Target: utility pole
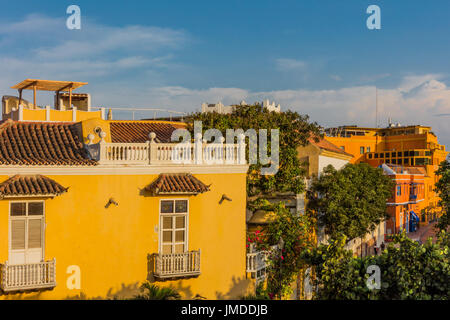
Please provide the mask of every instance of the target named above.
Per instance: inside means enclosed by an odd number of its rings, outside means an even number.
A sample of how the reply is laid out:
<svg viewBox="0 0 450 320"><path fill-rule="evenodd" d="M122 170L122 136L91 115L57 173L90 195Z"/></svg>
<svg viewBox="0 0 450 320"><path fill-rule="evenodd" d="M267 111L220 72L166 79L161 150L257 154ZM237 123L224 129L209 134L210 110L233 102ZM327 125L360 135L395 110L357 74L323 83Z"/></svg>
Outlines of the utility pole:
<svg viewBox="0 0 450 320"><path fill-rule="evenodd" d="M378 105L377 92L377 88L375 85L375 97L376 109L376 113L375 118L376 118L375 128L378 128ZM376 139L375 152L379 151L378 150L378 131L376 134Z"/></svg>
<svg viewBox="0 0 450 320"><path fill-rule="evenodd" d="M375 127L378 128L378 104L377 91L377 87L375 87L376 91L375 94L376 92L375 98L376 102L375 100L376 104L376 122Z"/></svg>

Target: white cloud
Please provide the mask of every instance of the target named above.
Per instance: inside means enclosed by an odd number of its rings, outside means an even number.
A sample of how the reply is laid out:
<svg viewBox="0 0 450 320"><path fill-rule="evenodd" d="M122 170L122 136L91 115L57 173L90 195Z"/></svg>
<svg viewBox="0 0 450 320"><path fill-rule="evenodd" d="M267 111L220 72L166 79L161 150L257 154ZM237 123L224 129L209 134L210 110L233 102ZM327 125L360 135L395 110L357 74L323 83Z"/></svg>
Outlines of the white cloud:
<svg viewBox="0 0 450 320"><path fill-rule="evenodd" d="M280 58L275 60L276 66L277 69L281 71L285 71L304 70L307 66L306 62L299 60L292 59L286 58Z"/></svg>
<svg viewBox="0 0 450 320"><path fill-rule="evenodd" d="M66 40L56 45L49 48L37 48L35 51L39 58L48 59L66 59L70 58L98 56L103 54L114 53L118 51L127 52L151 53L163 48L176 48L184 42L186 36L182 31L153 27L138 26L114 27L103 26L92 24L85 24L80 31L66 31L69 32L81 32L70 40Z"/></svg>
<svg viewBox="0 0 450 320"><path fill-rule="evenodd" d="M39 15L29 15L23 21L0 24L0 43L3 49L0 53L1 76L0 81L1 94L14 94L13 90L7 90L10 86L26 78L43 78L61 80L88 81L90 85L86 88L93 96L93 105L112 106L127 106L165 108L189 112L199 110L202 102L216 102L221 101L225 104L237 103L243 100L250 102L269 99L281 104L282 109L288 108L307 115L324 126L351 124L373 126L375 122L375 87L370 85L357 86L332 90L304 90L252 91L240 88L210 88L198 89L179 86L161 85L167 83L163 72L158 72L158 68L173 68L174 51L188 41L190 36L182 30L142 26L110 27L83 20L82 30L66 30L64 19L57 19ZM404 124L420 124L432 126L442 142L450 146L450 118L436 114L450 114L450 90L442 80L443 75L438 74L406 75L398 86L388 89L378 89L379 117L385 125L389 117ZM304 75L312 67L301 60L281 58L276 60L276 67L281 71L302 71ZM121 77L121 73L130 75L131 70L132 77ZM386 78L389 74L378 75ZM334 76L337 81L341 78Z"/></svg>
<svg viewBox="0 0 450 320"><path fill-rule="evenodd" d="M367 76L362 76L360 79L361 82L365 83L369 82L373 82L379 80L390 77L392 75L389 73L382 73L384 74L379 74Z"/></svg>
<svg viewBox="0 0 450 320"><path fill-rule="evenodd" d="M340 81L343 79L338 75L330 75L329 77L334 80L336 81Z"/></svg>
<svg viewBox="0 0 450 320"><path fill-rule="evenodd" d="M407 91L424 83L431 80L439 80L443 78L443 75L439 74L427 74L423 75L409 75L404 77L399 87L402 91Z"/></svg>
<svg viewBox="0 0 450 320"><path fill-rule="evenodd" d="M95 77L103 77L133 70L144 73L155 68L168 68L173 57L173 51L182 46L189 40L189 35L181 30L137 25L133 26L115 27L98 24L84 18L81 30L67 30L64 18L55 18L34 14L25 17L22 21L14 22L1 22L0 27L0 43L3 49L0 53L0 61L2 77L0 83L9 88L12 84L25 78L43 78L59 80L65 80L86 81Z"/></svg>
<svg viewBox="0 0 450 320"><path fill-rule="evenodd" d="M58 30L62 30L65 25L64 19L60 18L53 18L46 16L38 14L29 14L21 21L17 21L5 22L4 20L0 26L0 34L4 35L21 34L32 34L35 36L43 37L50 32L53 33ZM42 31L47 31L43 34Z"/></svg>
<svg viewBox="0 0 450 320"><path fill-rule="evenodd" d="M375 126L375 86L356 86L332 90L284 90L255 92L238 88L209 88L200 90L181 87L155 87L140 93L134 92L129 94L136 94L135 106L160 107L188 112L199 111L202 102L216 103L221 100L224 104L239 103L242 99L248 102L261 101L266 98L281 104L282 109L289 109L297 111L302 114L308 114L312 120L325 127L352 124L363 126ZM440 141L450 147L450 117L436 116L438 114L450 113L450 89L444 83L429 76L425 75L417 78L424 81L410 91L406 96L404 83L412 83L411 77L407 77L398 87L390 89L378 89L378 113L379 125L386 126L389 118L404 125L417 124L432 126ZM107 100L104 104L121 102L126 104L126 98L115 95L113 91L109 97L103 97Z"/></svg>

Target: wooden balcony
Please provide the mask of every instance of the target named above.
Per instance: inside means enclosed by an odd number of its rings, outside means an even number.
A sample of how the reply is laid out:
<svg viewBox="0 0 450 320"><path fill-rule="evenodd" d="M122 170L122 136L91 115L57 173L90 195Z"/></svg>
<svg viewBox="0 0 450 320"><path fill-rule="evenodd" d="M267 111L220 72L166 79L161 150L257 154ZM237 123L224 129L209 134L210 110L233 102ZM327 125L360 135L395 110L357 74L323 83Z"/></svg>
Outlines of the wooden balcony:
<svg viewBox="0 0 450 320"><path fill-rule="evenodd" d="M50 288L56 287L56 262L54 258L53 260L38 263L15 265L10 265L6 262L5 264L0 264L1 276L0 288L5 292L28 290Z"/></svg>
<svg viewBox="0 0 450 320"><path fill-rule="evenodd" d="M159 279L185 277L196 276L200 275L200 250L196 251L191 251L183 253L165 254L159 254L155 255L155 261L154 276Z"/></svg>
<svg viewBox="0 0 450 320"><path fill-rule="evenodd" d="M151 165L190 164L194 165L211 164L229 165L242 164L246 164L245 153L245 142L243 137L241 137L238 144L212 143L205 143L198 140L194 143L156 143L152 137L150 141L143 143L110 143L103 140L95 144L90 143L85 146L90 154L91 158L102 164L129 165Z"/></svg>

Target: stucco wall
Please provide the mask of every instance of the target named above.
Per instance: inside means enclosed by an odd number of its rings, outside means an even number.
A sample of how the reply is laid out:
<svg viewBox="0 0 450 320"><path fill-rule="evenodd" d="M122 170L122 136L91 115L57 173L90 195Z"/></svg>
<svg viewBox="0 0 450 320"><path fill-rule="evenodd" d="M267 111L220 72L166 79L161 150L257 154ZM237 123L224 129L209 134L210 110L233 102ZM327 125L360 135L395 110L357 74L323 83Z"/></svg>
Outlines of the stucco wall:
<svg viewBox="0 0 450 320"><path fill-rule="evenodd" d="M329 165L331 165L337 170L341 169L344 166L349 162L346 160L339 159L325 156L319 155L318 158L318 169L319 174L323 172L323 169Z"/></svg>
<svg viewBox="0 0 450 320"><path fill-rule="evenodd" d="M159 200L167 198L189 198L189 250L201 250L201 275L196 278L170 282L156 282L161 286L174 285L187 299L198 294L210 299L223 298L236 298L243 295L248 282L245 278L246 257L245 238L245 204L246 173L237 174L196 174L195 176L207 185L211 184L211 191L195 196L174 196L152 197L141 190L155 179L158 175L46 175L66 187L70 187L67 193L45 201L45 260L56 258L56 276L57 286L52 290L36 293L0 296L4 299L32 298L39 299L90 298L111 298L115 295L122 297L135 293L138 286L150 276L148 270L148 255L158 251ZM8 258L8 214L9 200L4 199L0 201L0 263L4 263ZM68 275L66 271L69 265L78 265L81 270L81 289L69 290L66 285ZM104 207L112 196L118 202L118 206ZM233 200L225 201L219 205L223 193ZM1 175L0 181L6 180L9 176Z"/></svg>

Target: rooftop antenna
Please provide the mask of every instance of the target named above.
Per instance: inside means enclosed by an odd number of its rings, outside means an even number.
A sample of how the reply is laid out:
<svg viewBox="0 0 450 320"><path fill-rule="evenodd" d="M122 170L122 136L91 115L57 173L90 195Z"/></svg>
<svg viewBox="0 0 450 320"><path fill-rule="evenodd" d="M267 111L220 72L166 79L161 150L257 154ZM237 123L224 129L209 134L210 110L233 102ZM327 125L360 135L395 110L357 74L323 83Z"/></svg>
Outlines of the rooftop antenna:
<svg viewBox="0 0 450 320"><path fill-rule="evenodd" d="M376 93L375 97L376 99L376 122L375 127L378 128L378 103L377 92L377 88L375 85Z"/></svg>
<svg viewBox="0 0 450 320"><path fill-rule="evenodd" d="M375 100L376 104L376 117L375 117L376 119L375 128L378 128L378 107L377 88L375 85L376 92L375 96L376 102ZM378 150L378 131L376 134L376 139L375 152L379 151Z"/></svg>

